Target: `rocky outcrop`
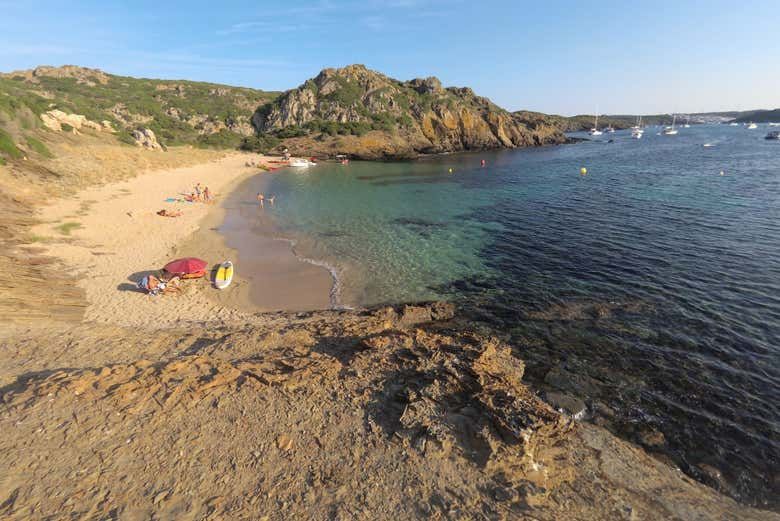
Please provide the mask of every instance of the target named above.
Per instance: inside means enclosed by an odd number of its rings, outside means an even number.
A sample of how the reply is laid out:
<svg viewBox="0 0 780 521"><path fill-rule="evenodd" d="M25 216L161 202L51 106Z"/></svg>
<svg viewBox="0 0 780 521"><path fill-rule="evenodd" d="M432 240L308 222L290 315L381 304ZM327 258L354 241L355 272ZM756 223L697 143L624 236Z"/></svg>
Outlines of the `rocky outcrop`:
<svg viewBox="0 0 780 521"><path fill-rule="evenodd" d="M75 133L83 128L89 128L98 131L106 131L113 132L113 128L110 122L105 120L100 123L95 122L88 119L83 115L75 114L68 114L60 110L55 109L42 113L40 117L45 127L51 130L59 132L63 130L63 125L67 125L72 128Z"/></svg>
<svg viewBox="0 0 780 521"><path fill-rule="evenodd" d="M158 142L153 130L146 128L140 128L133 131L131 134L137 145L141 147L153 150L160 150L164 147Z"/></svg>
<svg viewBox="0 0 780 521"><path fill-rule="evenodd" d="M468 150L533 146L565 142L565 137L560 130L550 125L537 125L532 128L486 98L476 95L470 88L443 88L439 79L432 77L402 82L368 69L362 65L353 65L339 69L325 69L317 77L286 93L272 103L259 108L251 119L258 132L273 132L292 127L305 129L323 121L337 123L339 134L378 130L401 136L408 145L408 155ZM356 151L344 150L348 154Z"/></svg>
<svg viewBox="0 0 780 521"><path fill-rule="evenodd" d="M108 83L110 77L105 73L98 69L93 69L71 65L65 65L60 67L46 66L39 66L30 70L16 71L5 74L0 73L0 77L22 77L26 81L33 83L39 83L41 77L64 78L74 78L78 84L93 86L100 84L104 85Z"/></svg>

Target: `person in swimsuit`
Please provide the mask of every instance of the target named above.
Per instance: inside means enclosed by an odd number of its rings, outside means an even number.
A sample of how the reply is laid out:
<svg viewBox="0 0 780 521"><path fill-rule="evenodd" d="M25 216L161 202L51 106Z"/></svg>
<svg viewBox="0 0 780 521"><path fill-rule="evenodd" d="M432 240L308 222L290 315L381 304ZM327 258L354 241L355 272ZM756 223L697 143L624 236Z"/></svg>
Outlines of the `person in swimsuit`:
<svg viewBox="0 0 780 521"><path fill-rule="evenodd" d="M258 193L257 195L257 199L261 207L264 207L264 202L265 198L263 194L262 193Z"/></svg>

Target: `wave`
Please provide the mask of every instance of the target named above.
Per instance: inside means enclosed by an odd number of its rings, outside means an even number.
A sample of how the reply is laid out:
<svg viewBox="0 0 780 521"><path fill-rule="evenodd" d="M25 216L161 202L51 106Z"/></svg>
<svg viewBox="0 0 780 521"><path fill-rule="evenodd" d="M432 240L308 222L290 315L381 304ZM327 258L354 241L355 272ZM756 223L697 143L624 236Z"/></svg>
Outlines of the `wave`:
<svg viewBox="0 0 780 521"><path fill-rule="evenodd" d="M329 295L329 301L332 309L341 310L353 310L354 307L341 303L340 300L343 287L342 278L340 274L340 269L334 265L322 260L310 258L303 255L296 249L297 241L288 237L274 236L272 239L288 243L293 254L298 260L326 269L329 273L333 281Z"/></svg>

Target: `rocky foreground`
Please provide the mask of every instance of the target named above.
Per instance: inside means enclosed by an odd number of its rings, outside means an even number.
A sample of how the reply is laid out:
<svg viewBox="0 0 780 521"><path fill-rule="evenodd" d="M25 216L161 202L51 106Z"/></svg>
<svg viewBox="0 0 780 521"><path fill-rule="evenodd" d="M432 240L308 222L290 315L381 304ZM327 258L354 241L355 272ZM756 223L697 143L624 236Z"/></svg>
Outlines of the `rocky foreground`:
<svg viewBox="0 0 780 521"><path fill-rule="evenodd" d="M523 365L501 341L465 331L446 304L355 312L326 312L294 316L274 315L247 327L157 332L82 324L44 330L37 328L6 331L0 375L0 515L5 519L89 518L94 519L682 519L778 519L777 515L744 508L595 426L579 423L544 404L522 383Z"/></svg>

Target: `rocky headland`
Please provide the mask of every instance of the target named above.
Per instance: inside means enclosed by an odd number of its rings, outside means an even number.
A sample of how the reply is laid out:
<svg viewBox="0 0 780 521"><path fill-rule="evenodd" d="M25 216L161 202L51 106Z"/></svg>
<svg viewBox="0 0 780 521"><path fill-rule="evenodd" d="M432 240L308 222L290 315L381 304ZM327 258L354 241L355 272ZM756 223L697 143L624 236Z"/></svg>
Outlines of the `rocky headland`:
<svg viewBox="0 0 780 521"><path fill-rule="evenodd" d="M293 138L284 143L294 151L316 149L330 154L339 153L365 159L409 158L422 154L548 145L566 142L559 128L539 122L531 126L468 88L445 87L434 77L401 81L389 77L360 65L352 65L338 69L325 69L312 79L258 109L251 120L258 132Z"/></svg>

